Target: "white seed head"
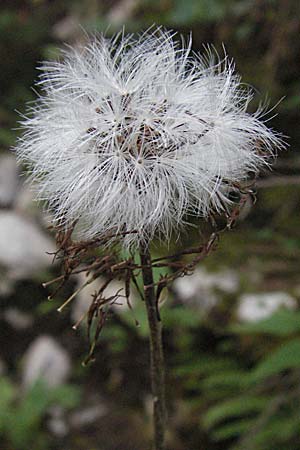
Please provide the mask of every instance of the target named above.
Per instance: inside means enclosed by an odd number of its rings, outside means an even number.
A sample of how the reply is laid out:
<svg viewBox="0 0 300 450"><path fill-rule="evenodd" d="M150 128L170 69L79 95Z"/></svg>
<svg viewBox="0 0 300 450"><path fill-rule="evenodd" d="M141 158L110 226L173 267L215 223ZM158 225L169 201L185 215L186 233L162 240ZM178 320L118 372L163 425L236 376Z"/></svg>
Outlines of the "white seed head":
<svg viewBox="0 0 300 450"><path fill-rule="evenodd" d="M46 200L56 222L68 226L76 220L80 238L89 239L108 232L138 231L123 238L125 247L132 247L157 235L168 240L172 229L179 229L185 215L207 216L211 211L224 211L230 203L229 194L233 185L247 178L249 172L256 172L265 164L276 148L284 146L280 137L262 122L262 109L253 114L246 112L253 91L241 85L240 77L234 73L234 64L225 56L221 61L213 50L207 49L204 55L191 53L191 41L185 46L175 41L174 34L158 28L136 37L121 34L112 39L98 37L81 49L69 49L64 53L62 61L43 63L39 84L41 95L22 122L25 131L16 148L19 160L31 169L31 179L37 187L37 199Z"/></svg>

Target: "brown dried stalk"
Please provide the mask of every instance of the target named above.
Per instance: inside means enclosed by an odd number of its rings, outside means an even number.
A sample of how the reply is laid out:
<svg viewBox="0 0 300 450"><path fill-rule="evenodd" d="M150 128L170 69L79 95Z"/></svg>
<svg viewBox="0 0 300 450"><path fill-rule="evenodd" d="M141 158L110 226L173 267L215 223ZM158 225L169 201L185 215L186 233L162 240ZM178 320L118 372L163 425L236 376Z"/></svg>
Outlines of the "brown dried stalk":
<svg viewBox="0 0 300 450"><path fill-rule="evenodd" d="M226 223L221 230L217 228L214 216L211 220L214 229L207 241L195 246L170 255L166 255L152 260L148 244L140 245L140 261L136 261L133 255L126 259L120 259L117 244L128 231L118 234L110 233L89 241L74 241L72 237L76 222L68 231L61 229L57 230L57 251L53 258L62 260L63 274L51 281L44 283L45 287L57 281L58 285L49 299L53 298L69 279L72 275L84 273L88 279L57 309L61 312L76 296L80 291L100 277L104 277L106 281L101 286L92 296L92 302L88 310L72 328L76 329L83 320L87 320L87 332L90 348L84 364L86 364L94 359L96 345L112 305L116 304L120 297L125 298L130 309L132 310L129 299L132 284L136 288L142 298L145 302L150 332L151 381L154 407L154 438L155 450L164 450L164 440L166 416L165 409L165 398L164 367L162 339L162 326L159 311L159 299L163 289L167 288L176 278L192 274L196 266L216 248L220 234L227 229L231 229L239 216L241 210L249 197L254 196L250 185L243 189L239 186L234 186L240 193L239 201L226 218ZM116 279L122 281L124 287L109 297L105 297L105 290L111 282ZM161 277L156 283L153 278L153 268L169 268L171 273ZM107 245L115 237L116 245L108 252ZM143 281L143 293L137 280L141 273Z"/></svg>

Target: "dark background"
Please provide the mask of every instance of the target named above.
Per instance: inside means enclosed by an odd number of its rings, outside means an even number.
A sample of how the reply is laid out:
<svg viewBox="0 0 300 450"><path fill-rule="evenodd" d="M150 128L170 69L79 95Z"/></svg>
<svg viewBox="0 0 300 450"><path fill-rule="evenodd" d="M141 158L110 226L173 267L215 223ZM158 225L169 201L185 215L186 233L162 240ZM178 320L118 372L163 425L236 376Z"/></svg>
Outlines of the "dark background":
<svg viewBox="0 0 300 450"><path fill-rule="evenodd" d="M89 350L84 327L75 333L72 328L77 312L89 300L91 292L80 297L70 308L59 315L56 309L80 281L74 278L51 303L46 299L52 288L45 290L40 284L59 274L59 269L44 252L54 250L54 241L48 229L49 220L32 201L30 192L17 173L14 157L9 151L19 133L17 129L18 112L25 112L25 103L36 98L32 87L38 75L36 68L39 61L55 57L63 43L75 45L85 37L85 32L105 31L109 36L125 25L127 31L136 32L156 23L178 31L187 37L192 30L194 50L201 50L203 44L211 43L221 51L223 43L245 81L258 91L253 108L267 97L271 107L277 105L269 125L286 135L290 148L280 154L271 172L262 174L257 184L257 203L246 205L235 228L222 235L217 250L207 258L195 275L173 286L163 310L167 367L167 387L169 418L168 450L298 450L300 446L300 290L299 269L300 241L300 157L299 153L300 133L300 3L296 0L125 0L117 1L1 0L0 19L0 371L0 448L4 450L148 450L151 433L151 415L148 358L147 328L142 305L133 299L140 327L136 327L131 313L124 307L112 311L98 345L96 362L84 368L81 363ZM194 245L193 234L183 236L184 245Z"/></svg>

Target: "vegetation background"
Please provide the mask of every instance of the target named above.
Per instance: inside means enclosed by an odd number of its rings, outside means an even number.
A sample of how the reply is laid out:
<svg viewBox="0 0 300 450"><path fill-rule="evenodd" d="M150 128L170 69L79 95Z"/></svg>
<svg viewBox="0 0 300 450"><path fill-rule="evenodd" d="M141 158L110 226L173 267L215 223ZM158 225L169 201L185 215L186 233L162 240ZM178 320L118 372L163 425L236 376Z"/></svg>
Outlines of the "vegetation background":
<svg viewBox="0 0 300 450"><path fill-rule="evenodd" d="M37 96L31 87L38 75L36 67L39 61L55 57L63 43L74 44L84 38L85 32L106 31L109 36L125 24L127 31L137 32L155 23L171 28L187 36L192 30L194 50L201 49L203 44L212 43L222 52L222 42L246 82L257 88L257 102L266 94L278 114L271 119L270 125L289 137L290 150L280 154L272 172L264 174L257 184L257 205L247 204L235 229L222 234L217 250L206 259L195 275L174 285L163 309L167 366L167 388L169 416L168 450L300 450L300 285L299 272L300 242L300 75L300 4L298 0L9 0L1 0L0 15L0 291L0 449L8 450L148 450L151 433L149 394L147 328L141 303L132 299L140 326L136 327L131 311L121 307L113 310L99 342L96 361L85 368L80 364L89 350L84 327L74 333L72 325L92 293L81 295L70 309L59 315L55 309L78 282L75 278L53 302L47 302L47 292L40 284L59 273L59 266L52 266L44 251L53 249L53 239L47 228L47 219L32 202L28 188L18 181L15 162L9 151L19 133L17 128L18 112L25 112L25 104ZM183 237L182 245L192 245L197 233Z"/></svg>

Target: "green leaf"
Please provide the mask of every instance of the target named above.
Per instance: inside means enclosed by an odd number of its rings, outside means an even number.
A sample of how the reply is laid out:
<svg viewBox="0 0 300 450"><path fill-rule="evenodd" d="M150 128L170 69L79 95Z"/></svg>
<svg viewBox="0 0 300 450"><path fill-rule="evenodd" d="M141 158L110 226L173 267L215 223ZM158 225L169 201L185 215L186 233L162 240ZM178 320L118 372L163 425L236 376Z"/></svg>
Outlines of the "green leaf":
<svg viewBox="0 0 300 450"><path fill-rule="evenodd" d="M144 302L138 301L136 305L133 308L133 310L125 310L122 314L122 320L134 329L137 334L142 337L145 338L149 336L149 328L147 318L146 310ZM138 325L139 326L135 325L137 320Z"/></svg>
<svg viewBox="0 0 300 450"><path fill-rule="evenodd" d="M238 420L219 427L211 433L212 438L217 441L228 439L240 436L249 430L253 424L253 419L241 419L243 420Z"/></svg>
<svg viewBox="0 0 300 450"><path fill-rule="evenodd" d="M230 331L235 333L242 334L261 334L259 333L269 334L277 336L286 336L300 331L300 312L291 311L286 309L280 309L271 316L267 318L254 323L250 323L235 325L230 328Z"/></svg>
<svg viewBox="0 0 300 450"><path fill-rule="evenodd" d="M65 385L54 388L48 388L42 380L38 380L25 395L23 399L13 407L5 417L5 432L9 439L12 443L16 450L22 450L31 446L33 438L38 449L44 448L46 444L46 440L41 428L41 423L49 407L53 404L59 404L66 408L72 408L79 404L80 397L78 388L70 385Z"/></svg>
<svg viewBox="0 0 300 450"><path fill-rule="evenodd" d="M62 406L67 409L71 409L77 407L80 402L81 395L79 387L71 385L64 385L51 389L49 393L49 402L52 404L58 404Z"/></svg>
<svg viewBox="0 0 300 450"><path fill-rule="evenodd" d="M169 307L166 305L162 307L160 312L165 329L177 327L184 328L195 328L199 326L202 319L200 314L195 314L195 312L183 307ZM135 328L137 333L142 337L148 337L149 331L148 323L145 305L143 301L138 301L133 310L129 310L122 312L122 319L129 325ZM136 319L139 325L138 328L135 323Z"/></svg>
<svg viewBox="0 0 300 450"><path fill-rule="evenodd" d="M256 436L255 439L258 448L262 448L271 442L283 443L287 441L295 436L299 436L299 429L300 423L299 412L297 411L293 417L291 413L286 417L273 417L260 431Z"/></svg>
<svg viewBox="0 0 300 450"><path fill-rule="evenodd" d="M8 379L3 377L0 381L0 393L1 391L0 400L0 434L3 434L5 431L7 422L7 418L10 416L12 405L11 405L16 395L16 388Z"/></svg>
<svg viewBox="0 0 300 450"><path fill-rule="evenodd" d="M0 379L0 393L1 391L0 400L0 411L1 411L8 407L8 406L13 400L16 394L16 388L8 379L4 377Z"/></svg>
<svg viewBox="0 0 300 450"><path fill-rule="evenodd" d="M201 313L198 313L188 308L181 306L174 307L170 307L162 308L161 313L162 320L165 328L169 328L173 329L174 326L185 328L194 328L199 327L202 321L202 317Z"/></svg>
<svg viewBox="0 0 300 450"><path fill-rule="evenodd" d="M33 435L39 435L39 427L42 419L49 405L49 394L43 382L37 382L26 394L21 403L17 405L11 415L7 419L7 432L11 441L16 449L21 449L29 446Z"/></svg>
<svg viewBox="0 0 300 450"><path fill-rule="evenodd" d="M225 401L209 409L204 418L203 423L205 427L209 429L213 427L220 422L229 418L233 417L237 417L247 415L261 411L268 403L271 399L269 397L255 396L248 396L240 396L240 397Z"/></svg>
<svg viewBox="0 0 300 450"><path fill-rule="evenodd" d="M110 348L113 353L119 353L123 351L125 351L128 346L128 338L127 331L121 326L117 324L110 324L110 326L104 327L102 333L102 339L107 341L108 344Z"/></svg>
<svg viewBox="0 0 300 450"><path fill-rule="evenodd" d="M170 13L169 17L172 22L178 25L183 24L185 25L197 22L212 22L217 21L223 18L230 11L228 3L224 0L186 0L183 2L180 0L175 0L174 5Z"/></svg>
<svg viewBox="0 0 300 450"><path fill-rule="evenodd" d="M250 380L257 381L265 378L272 375L279 373L284 370L295 368L300 368L300 338L296 338L282 345L274 351L261 362L254 370L250 375Z"/></svg>
<svg viewBox="0 0 300 450"><path fill-rule="evenodd" d="M220 358L203 355L198 356L191 354L190 360L181 362L174 370L174 373L178 376L196 375L197 376L201 375L214 374L221 371L228 370L236 370L237 367L234 361L227 358Z"/></svg>
<svg viewBox="0 0 300 450"><path fill-rule="evenodd" d="M244 386L244 380L248 380L249 373L238 370L230 370L228 371L223 371L220 373L213 374L205 379L202 383L202 387L204 390L209 389L231 388L235 391L240 388Z"/></svg>

